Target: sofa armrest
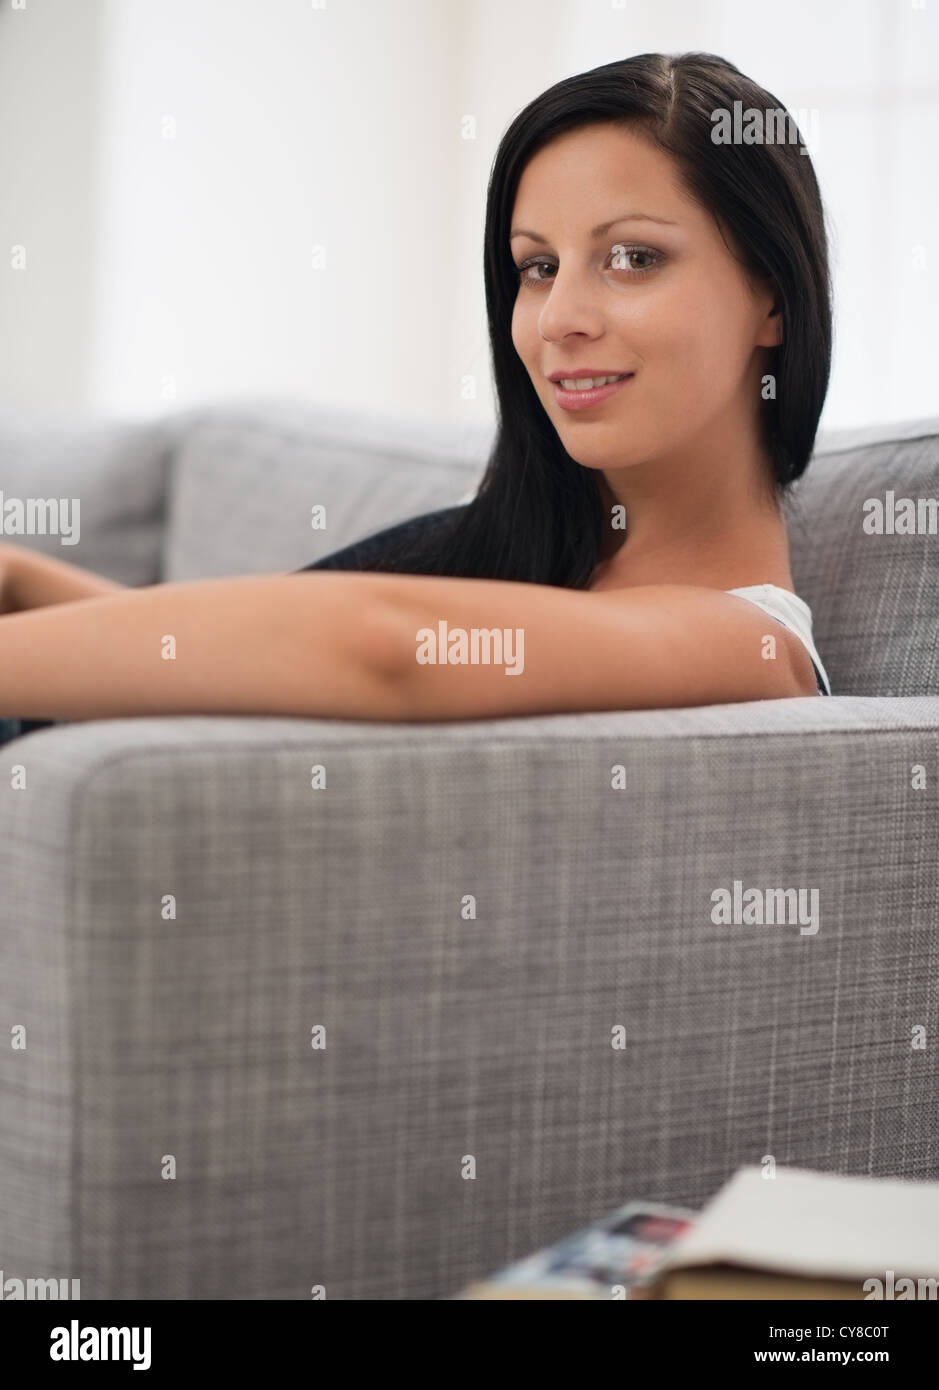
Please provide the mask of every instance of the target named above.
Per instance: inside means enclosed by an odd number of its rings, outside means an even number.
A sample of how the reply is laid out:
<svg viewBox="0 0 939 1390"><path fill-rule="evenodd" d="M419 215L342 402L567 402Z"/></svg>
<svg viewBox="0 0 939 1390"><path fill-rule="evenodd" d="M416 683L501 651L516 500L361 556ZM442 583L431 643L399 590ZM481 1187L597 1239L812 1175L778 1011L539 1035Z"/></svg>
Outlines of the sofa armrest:
<svg viewBox="0 0 939 1390"><path fill-rule="evenodd" d="M939 996L938 871L935 844L939 699L805 699L692 709L410 725L256 717L160 717L61 724L4 745L4 763L25 768L26 788L7 775L0 798L0 1021L16 1045L0 1048L0 1263L8 1275L81 1278L81 1298L298 1298L323 1284L329 1297L442 1297L632 1197L698 1206L742 1163L762 1162L931 1179L939 1178L938 1050L916 1046L917 1027L934 1025ZM818 928L713 921L713 893L750 887L817 890Z"/></svg>

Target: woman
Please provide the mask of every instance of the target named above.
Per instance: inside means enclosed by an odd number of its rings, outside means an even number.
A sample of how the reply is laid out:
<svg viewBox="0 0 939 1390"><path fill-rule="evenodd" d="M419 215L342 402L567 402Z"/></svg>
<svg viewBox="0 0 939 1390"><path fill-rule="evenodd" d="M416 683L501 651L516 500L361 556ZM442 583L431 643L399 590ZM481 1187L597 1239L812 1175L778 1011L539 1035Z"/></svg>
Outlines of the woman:
<svg viewBox="0 0 939 1390"><path fill-rule="evenodd" d="M500 429L475 500L418 517L291 573L126 588L15 546L3 547L9 619L0 625L0 709L34 726L51 720L168 713L251 713L395 720L438 720L574 711L700 705L831 693L812 639L810 609L793 593L781 497L808 464L828 381L831 345L830 283L822 203L810 158L798 143L716 143L712 136L720 112L782 109L776 99L717 56L634 56L561 81L522 110L501 140L490 181L485 228L485 285ZM496 630L524 644L524 663L474 660L449 640L462 635ZM428 656L428 633L445 645Z"/></svg>

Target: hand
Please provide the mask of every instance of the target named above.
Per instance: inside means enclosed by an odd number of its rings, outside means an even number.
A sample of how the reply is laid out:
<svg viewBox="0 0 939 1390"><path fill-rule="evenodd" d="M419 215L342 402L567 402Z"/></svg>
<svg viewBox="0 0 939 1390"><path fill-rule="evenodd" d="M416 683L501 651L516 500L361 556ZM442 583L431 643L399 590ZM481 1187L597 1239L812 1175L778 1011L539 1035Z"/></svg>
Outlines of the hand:
<svg viewBox="0 0 939 1390"><path fill-rule="evenodd" d="M17 610L15 599L14 586L17 557L20 547L7 542L0 542L0 616Z"/></svg>
<svg viewBox="0 0 939 1390"><path fill-rule="evenodd" d="M106 596L119 592L128 587L52 554L43 553L32 546L0 542L0 614L30 610L44 606Z"/></svg>

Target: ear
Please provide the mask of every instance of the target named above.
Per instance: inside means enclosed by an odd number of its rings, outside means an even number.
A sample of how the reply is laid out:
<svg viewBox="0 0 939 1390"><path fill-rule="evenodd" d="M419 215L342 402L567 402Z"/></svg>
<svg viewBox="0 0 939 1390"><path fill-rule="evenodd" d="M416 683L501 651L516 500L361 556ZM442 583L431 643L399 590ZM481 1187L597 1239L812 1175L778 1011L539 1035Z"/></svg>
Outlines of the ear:
<svg viewBox="0 0 939 1390"><path fill-rule="evenodd" d="M772 347L780 345L783 340L783 318L781 301L775 286L771 285L770 289L763 301L765 309L765 315L759 327L758 335L755 341L755 346Z"/></svg>

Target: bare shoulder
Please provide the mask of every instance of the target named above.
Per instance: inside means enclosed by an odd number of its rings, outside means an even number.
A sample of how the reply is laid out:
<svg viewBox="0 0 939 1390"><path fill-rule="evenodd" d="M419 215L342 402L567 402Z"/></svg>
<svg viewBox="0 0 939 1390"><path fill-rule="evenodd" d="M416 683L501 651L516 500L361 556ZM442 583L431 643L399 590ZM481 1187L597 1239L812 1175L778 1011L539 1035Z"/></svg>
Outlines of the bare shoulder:
<svg viewBox="0 0 939 1390"><path fill-rule="evenodd" d="M804 696L818 697L818 687L816 675L812 660L804 644L795 633L750 602L740 596L722 591L723 597L742 605L746 609L753 609L753 620L766 637L774 636L777 642L781 640L787 648L792 671L799 689L798 693Z"/></svg>
<svg viewBox="0 0 939 1390"><path fill-rule="evenodd" d="M690 585L652 585L594 592L525 583L423 576L373 575L377 592L389 598L385 665L398 676L403 718L441 719L513 714L672 707L797 697L817 694L811 661L795 634L746 599L716 589Z"/></svg>
<svg viewBox="0 0 939 1390"><path fill-rule="evenodd" d="M666 678L665 666L686 695L704 687L725 690L724 701L818 695L814 668L806 648L795 633L747 599L720 589L693 585L648 585L585 595L621 608L636 633L636 639L649 656L655 681Z"/></svg>

